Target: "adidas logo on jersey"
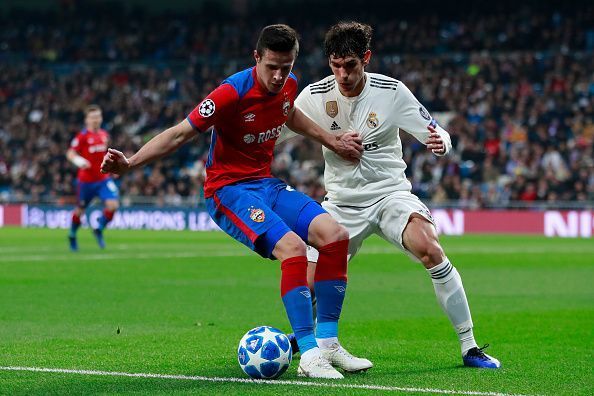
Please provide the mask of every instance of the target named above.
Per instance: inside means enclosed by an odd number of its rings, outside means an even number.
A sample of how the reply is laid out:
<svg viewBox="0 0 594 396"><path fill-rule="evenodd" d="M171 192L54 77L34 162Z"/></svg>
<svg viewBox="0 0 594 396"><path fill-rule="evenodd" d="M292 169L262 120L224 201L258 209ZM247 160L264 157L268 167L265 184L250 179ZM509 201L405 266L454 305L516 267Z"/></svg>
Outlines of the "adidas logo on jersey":
<svg viewBox="0 0 594 396"><path fill-rule="evenodd" d="M337 130L341 129L341 127L335 122L337 121L334 121L331 126L330 129L334 131Z"/></svg>

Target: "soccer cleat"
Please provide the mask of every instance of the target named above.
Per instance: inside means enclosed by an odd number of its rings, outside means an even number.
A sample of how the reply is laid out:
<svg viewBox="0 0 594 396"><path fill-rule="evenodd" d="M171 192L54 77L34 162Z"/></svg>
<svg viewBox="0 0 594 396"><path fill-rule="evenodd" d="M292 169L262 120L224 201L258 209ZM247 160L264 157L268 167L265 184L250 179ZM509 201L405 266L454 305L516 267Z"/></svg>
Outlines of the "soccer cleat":
<svg viewBox="0 0 594 396"><path fill-rule="evenodd" d="M99 229L95 229L94 228L93 233L100 248L103 249L105 248L105 242L103 236L103 231Z"/></svg>
<svg viewBox="0 0 594 396"><path fill-rule="evenodd" d="M297 372L298 376L305 377L313 378L334 379L344 379L343 375L334 368L328 361L328 360L321 355L317 355L307 363L300 361Z"/></svg>
<svg viewBox="0 0 594 396"><path fill-rule="evenodd" d="M75 236L68 236L70 249L72 252L77 252L78 250L78 245L77 240Z"/></svg>
<svg viewBox="0 0 594 396"><path fill-rule="evenodd" d="M328 360L333 366L350 373L361 372L373 367L372 362L367 359L355 357L339 344L337 343L333 343L330 348L321 348L322 356Z"/></svg>
<svg viewBox="0 0 594 396"><path fill-rule="evenodd" d="M292 354L295 355L295 354L299 353L299 347L295 336L294 333L291 333L286 336L288 337L292 350Z"/></svg>
<svg viewBox="0 0 594 396"><path fill-rule="evenodd" d="M487 368L496 369L501 367L501 363L495 358L482 352L490 345L486 344L481 348L474 347L467 351L465 355L463 355L463 361L464 365L470 367L483 368Z"/></svg>

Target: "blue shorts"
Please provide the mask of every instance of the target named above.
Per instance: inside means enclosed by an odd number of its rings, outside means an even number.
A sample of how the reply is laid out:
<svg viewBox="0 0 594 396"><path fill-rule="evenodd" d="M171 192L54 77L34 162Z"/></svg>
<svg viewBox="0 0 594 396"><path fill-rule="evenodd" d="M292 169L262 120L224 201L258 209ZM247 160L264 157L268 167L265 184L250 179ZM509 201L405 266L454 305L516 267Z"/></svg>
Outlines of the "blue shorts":
<svg viewBox="0 0 594 396"><path fill-rule="evenodd" d="M99 197L102 201L109 200L117 200L119 196L118 189L115 183L110 177L102 181L87 183L79 181L77 187L77 205L85 209L95 197Z"/></svg>
<svg viewBox="0 0 594 396"><path fill-rule="evenodd" d="M309 225L313 219L319 215L327 212L315 201L306 195L293 189L279 179L273 178L267 178L224 186L216 191L212 198L206 198L206 207L211 217L220 228L232 237L264 257L273 259L272 252L276 244L287 232L294 231L303 240L307 243Z"/></svg>

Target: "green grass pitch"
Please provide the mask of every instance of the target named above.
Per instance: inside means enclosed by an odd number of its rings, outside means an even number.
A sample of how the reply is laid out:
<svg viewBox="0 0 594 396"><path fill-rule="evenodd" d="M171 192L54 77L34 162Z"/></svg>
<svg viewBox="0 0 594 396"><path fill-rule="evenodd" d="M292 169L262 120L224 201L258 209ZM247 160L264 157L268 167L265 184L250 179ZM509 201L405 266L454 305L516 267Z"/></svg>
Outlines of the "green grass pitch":
<svg viewBox="0 0 594 396"><path fill-rule="evenodd" d="M366 373L347 376L339 385L370 386L366 388L329 388L300 385L293 382L329 383L296 377L297 360L280 380L292 382L275 384L219 382L166 378L144 378L5 370L9 367L31 367L215 377L245 377L237 364L236 351L238 341L247 329L264 324L290 330L279 295L279 263L263 260L222 233L127 231L106 231L107 250L100 252L87 228L79 231L81 252L73 254L68 251L65 230L1 228L0 233L0 367L0 394L84 394L93 393L144 394L334 394L419 394L426 388L442 391L500 392L504 394L575 395L594 395L593 354L594 316L594 242L590 240L508 236L470 236L441 238L447 254L462 275L472 311L477 342L492 344L487 352L502 360L502 370L477 370L462 367L457 338L436 301L430 280L423 268L377 237L368 240L349 267L349 286L340 327L342 343L354 353L372 359L376 367ZM381 390L371 386L393 387Z"/></svg>

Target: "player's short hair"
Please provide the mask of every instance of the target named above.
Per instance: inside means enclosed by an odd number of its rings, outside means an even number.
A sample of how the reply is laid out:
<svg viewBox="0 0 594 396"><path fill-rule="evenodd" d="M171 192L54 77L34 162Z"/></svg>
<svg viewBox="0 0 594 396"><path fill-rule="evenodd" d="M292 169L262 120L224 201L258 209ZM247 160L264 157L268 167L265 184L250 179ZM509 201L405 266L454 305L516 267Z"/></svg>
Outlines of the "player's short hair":
<svg viewBox="0 0 594 396"><path fill-rule="evenodd" d="M263 56L263 54L266 49L276 52L289 52L294 50L296 56L299 51L298 33L292 28L285 24L275 24L264 27L260 33L256 46L256 50L259 56Z"/></svg>
<svg viewBox="0 0 594 396"><path fill-rule="evenodd" d="M100 106L95 104L91 104L86 107L84 112L85 116L92 112L97 111L101 112L101 108Z"/></svg>
<svg viewBox="0 0 594 396"><path fill-rule="evenodd" d="M356 56L362 59L366 51L370 49L370 45L373 29L368 25L363 23L352 21L343 21L332 26L326 33L324 43L324 50L326 57L333 56L339 58L343 58L347 56Z"/></svg>

